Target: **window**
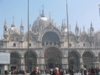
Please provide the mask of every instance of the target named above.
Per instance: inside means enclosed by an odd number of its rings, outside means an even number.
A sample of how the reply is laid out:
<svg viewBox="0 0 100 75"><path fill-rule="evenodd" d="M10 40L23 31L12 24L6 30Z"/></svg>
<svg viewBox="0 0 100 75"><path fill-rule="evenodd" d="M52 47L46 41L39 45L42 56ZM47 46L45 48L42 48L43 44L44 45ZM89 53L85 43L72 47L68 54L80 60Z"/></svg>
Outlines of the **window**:
<svg viewBox="0 0 100 75"><path fill-rule="evenodd" d="M69 47L71 47L71 43L70 42Z"/></svg>
<svg viewBox="0 0 100 75"><path fill-rule="evenodd" d="M42 42L42 46L44 46L44 42Z"/></svg>
<svg viewBox="0 0 100 75"><path fill-rule="evenodd" d="M31 47L31 43L29 43L29 47Z"/></svg>
<svg viewBox="0 0 100 75"><path fill-rule="evenodd" d="M14 41L14 37L13 38L12 36L11 41Z"/></svg>
<svg viewBox="0 0 100 75"><path fill-rule="evenodd" d="M46 45L48 45L48 42L46 42Z"/></svg>
<svg viewBox="0 0 100 75"><path fill-rule="evenodd" d="M85 44L82 45L85 46Z"/></svg>
<svg viewBox="0 0 100 75"><path fill-rule="evenodd" d="M18 41L18 38L16 38L16 41Z"/></svg>
<svg viewBox="0 0 100 75"><path fill-rule="evenodd" d="M14 42L13 47L16 47L16 43L15 44Z"/></svg>
<svg viewBox="0 0 100 75"><path fill-rule="evenodd" d="M6 27L5 30L6 32Z"/></svg>

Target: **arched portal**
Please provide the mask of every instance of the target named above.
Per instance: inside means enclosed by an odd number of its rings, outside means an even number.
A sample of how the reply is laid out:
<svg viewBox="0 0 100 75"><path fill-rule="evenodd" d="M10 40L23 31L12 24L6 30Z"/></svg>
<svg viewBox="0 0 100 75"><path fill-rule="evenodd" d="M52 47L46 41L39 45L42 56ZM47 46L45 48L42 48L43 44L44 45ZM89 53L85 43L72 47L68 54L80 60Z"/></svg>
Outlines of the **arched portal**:
<svg viewBox="0 0 100 75"><path fill-rule="evenodd" d="M47 61L48 67L50 68L54 68L56 63L56 60L53 58L49 58Z"/></svg>
<svg viewBox="0 0 100 75"><path fill-rule="evenodd" d="M60 46L60 40L58 35L54 32L49 31L51 32L46 32L42 38L42 46L48 45L51 44Z"/></svg>
<svg viewBox="0 0 100 75"><path fill-rule="evenodd" d="M79 63L80 65L80 58L77 52L73 51L69 53L68 62L69 64L69 68L76 70L74 71L79 71L80 67Z"/></svg>
<svg viewBox="0 0 100 75"><path fill-rule="evenodd" d="M89 68L93 67L93 58L94 58L93 54L89 52L85 52L82 57L83 59L83 63L85 68L89 69Z"/></svg>
<svg viewBox="0 0 100 75"><path fill-rule="evenodd" d="M46 68L52 68L57 67L61 68L61 54L60 50L54 47L51 47L46 50L44 55L45 59Z"/></svg>
<svg viewBox="0 0 100 75"><path fill-rule="evenodd" d="M10 58L11 66L11 70L18 69L22 68L21 67L20 63L21 65L20 57L17 53L13 52L12 52L10 57L11 59Z"/></svg>
<svg viewBox="0 0 100 75"><path fill-rule="evenodd" d="M37 57L35 53L31 51L29 53L29 59L28 56L28 52L26 52L24 56L25 60L25 69L27 72L28 68L31 72L37 65Z"/></svg>

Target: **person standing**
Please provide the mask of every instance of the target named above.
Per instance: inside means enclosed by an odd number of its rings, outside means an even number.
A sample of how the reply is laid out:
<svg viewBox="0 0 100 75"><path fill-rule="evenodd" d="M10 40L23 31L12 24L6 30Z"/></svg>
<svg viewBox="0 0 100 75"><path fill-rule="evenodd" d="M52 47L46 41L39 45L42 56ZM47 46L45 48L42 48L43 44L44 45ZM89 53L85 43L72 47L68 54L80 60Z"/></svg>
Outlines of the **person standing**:
<svg viewBox="0 0 100 75"><path fill-rule="evenodd" d="M91 75L91 69L88 70L89 74L90 75Z"/></svg>
<svg viewBox="0 0 100 75"><path fill-rule="evenodd" d="M41 75L39 72L39 68L37 67L36 66L35 71L34 71L29 75Z"/></svg>
<svg viewBox="0 0 100 75"><path fill-rule="evenodd" d="M52 75L60 75L59 71L60 70L56 67Z"/></svg>

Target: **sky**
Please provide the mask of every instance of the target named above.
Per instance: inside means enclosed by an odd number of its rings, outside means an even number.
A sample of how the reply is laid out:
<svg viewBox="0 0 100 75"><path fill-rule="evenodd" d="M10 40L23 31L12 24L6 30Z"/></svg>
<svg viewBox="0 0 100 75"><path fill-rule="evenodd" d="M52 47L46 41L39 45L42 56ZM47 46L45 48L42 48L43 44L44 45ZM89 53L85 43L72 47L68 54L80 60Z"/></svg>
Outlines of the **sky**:
<svg viewBox="0 0 100 75"><path fill-rule="evenodd" d="M71 29L74 33L75 31L76 23L76 21L79 27L79 30L80 28L82 32L83 31L83 27L84 25L86 30L88 33L88 29L90 29L91 21L92 23L94 28L94 32L96 32L100 31L100 23L99 8L100 0L67 0L68 6L68 13L69 21L69 25L71 25ZM20 29L21 21L23 21L24 27L24 32L27 32L27 28L28 20L27 22L28 11L27 13L28 7L27 9L28 0L0 0L0 36L4 35L3 34L3 28L5 20L6 19L8 27L9 28L10 28L12 23L13 23L13 16L14 18L14 23L16 24L16 28ZM46 17L49 18L49 14L51 11L51 16L53 20L54 18L54 23L57 23L57 27L62 25L62 20L66 19L65 20L66 25L67 24L66 9L66 0L29 0L29 24L33 25L34 21L36 20L39 15L40 8L42 11L42 5L44 5L44 12Z"/></svg>

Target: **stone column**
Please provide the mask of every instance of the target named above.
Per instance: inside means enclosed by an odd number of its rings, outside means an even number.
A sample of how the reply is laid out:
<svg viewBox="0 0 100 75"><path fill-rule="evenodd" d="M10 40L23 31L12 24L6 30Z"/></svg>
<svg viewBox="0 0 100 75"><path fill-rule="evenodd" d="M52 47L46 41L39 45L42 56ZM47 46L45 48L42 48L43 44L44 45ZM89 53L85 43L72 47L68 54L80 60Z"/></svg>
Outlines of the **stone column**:
<svg viewBox="0 0 100 75"><path fill-rule="evenodd" d="M96 55L95 60L94 66L95 68L99 67L99 59Z"/></svg>
<svg viewBox="0 0 100 75"><path fill-rule="evenodd" d="M84 68L83 67L83 59L84 58L80 57L80 69Z"/></svg>
<svg viewBox="0 0 100 75"><path fill-rule="evenodd" d="M62 57L62 69L68 69L68 57Z"/></svg>
<svg viewBox="0 0 100 75"><path fill-rule="evenodd" d="M42 56L40 59L40 65L41 65L40 69L43 70L45 69L45 65L44 58Z"/></svg>
<svg viewBox="0 0 100 75"><path fill-rule="evenodd" d="M40 63L39 57L37 57L37 65L40 69L39 61Z"/></svg>
<svg viewBox="0 0 100 75"><path fill-rule="evenodd" d="M21 58L21 70L25 70L25 60L23 55Z"/></svg>

